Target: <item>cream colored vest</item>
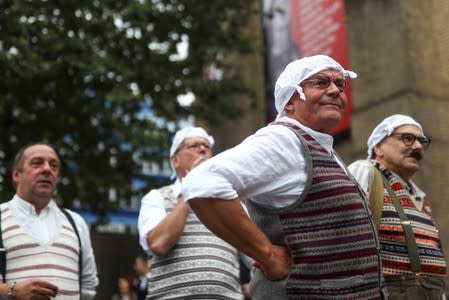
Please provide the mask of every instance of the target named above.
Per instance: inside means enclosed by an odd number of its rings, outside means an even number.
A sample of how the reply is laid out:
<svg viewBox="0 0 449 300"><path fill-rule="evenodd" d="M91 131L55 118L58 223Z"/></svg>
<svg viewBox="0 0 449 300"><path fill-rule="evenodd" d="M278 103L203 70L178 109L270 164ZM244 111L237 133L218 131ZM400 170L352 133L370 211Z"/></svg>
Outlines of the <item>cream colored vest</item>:
<svg viewBox="0 0 449 300"><path fill-rule="evenodd" d="M60 227L59 232L52 243L47 245L41 244L28 234L18 223L13 214L7 202L0 205L3 242L6 249L6 282L19 281L34 277L48 281L58 286L58 296L51 299L60 300L80 299L79 274L79 244L77 236L69 222L62 212L58 215Z"/></svg>

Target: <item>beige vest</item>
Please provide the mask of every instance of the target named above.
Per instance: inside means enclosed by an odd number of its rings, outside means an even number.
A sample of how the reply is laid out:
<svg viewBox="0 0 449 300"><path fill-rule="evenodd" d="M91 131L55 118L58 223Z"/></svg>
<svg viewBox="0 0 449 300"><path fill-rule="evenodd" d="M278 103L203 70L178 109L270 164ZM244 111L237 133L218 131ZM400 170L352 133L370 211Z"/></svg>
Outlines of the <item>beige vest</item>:
<svg viewBox="0 0 449 300"><path fill-rule="evenodd" d="M28 234L19 224L13 215L8 203L0 204L3 241L6 252L6 282L19 281L34 277L37 277L50 282L58 287L58 295L53 300L61 300L80 299L79 274L79 244L77 236L67 218L60 211L59 218L59 232L52 243L47 245L41 244Z"/></svg>

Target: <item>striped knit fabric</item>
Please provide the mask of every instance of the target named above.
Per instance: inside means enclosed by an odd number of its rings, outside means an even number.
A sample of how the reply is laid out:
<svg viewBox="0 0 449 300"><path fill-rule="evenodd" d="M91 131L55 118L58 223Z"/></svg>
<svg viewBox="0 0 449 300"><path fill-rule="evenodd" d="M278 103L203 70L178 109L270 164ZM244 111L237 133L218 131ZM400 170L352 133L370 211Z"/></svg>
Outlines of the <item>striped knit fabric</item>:
<svg viewBox="0 0 449 300"><path fill-rule="evenodd" d="M377 162L373 163L384 175L388 179L401 204L408 219L411 223L417 244L420 258L421 268L421 274L444 277L447 273L446 264L441 245L439 234L434 222L434 219L427 201L425 201L422 210L418 210L406 190L394 175ZM411 270L403 227L400 223L400 219L387 190L385 188L384 201L384 206L382 212L379 234L383 271L385 276L408 274L413 274Z"/></svg>
<svg viewBox="0 0 449 300"><path fill-rule="evenodd" d="M19 281L35 277L48 281L57 286L58 286L58 295L51 299L60 300L80 299L79 288L79 272L78 268L79 252L79 244L77 236L67 218L60 212L60 220L61 228L53 243L48 245L41 245L25 231L17 222L7 202L0 205L1 213L1 219L3 240L7 255L6 256L7 265L6 274L6 282Z"/></svg>
<svg viewBox="0 0 449 300"><path fill-rule="evenodd" d="M363 194L354 179L349 177L332 156L315 140L295 125L294 130L300 140L308 149L305 154L311 161L308 177L312 179L297 202L281 210L267 212L267 208L251 208L250 213L255 212L253 218L272 241L287 245L291 253L293 263L291 273L286 281L276 284L284 286L286 296L272 296L272 298L280 299L380 299L381 295L380 262L374 225L367 209ZM261 277L262 284L254 284L255 290L274 284ZM270 299L262 297L270 291L256 291L260 297L255 299ZM279 228L273 228L277 218Z"/></svg>
<svg viewBox="0 0 449 300"><path fill-rule="evenodd" d="M243 299L239 278L239 266L237 250L210 232L199 220L194 213L190 213L182 235L173 249L164 257L153 256L151 263L152 270L149 282L147 299ZM173 192L172 186L166 186L159 190L165 201L166 208L169 212L178 202Z"/></svg>

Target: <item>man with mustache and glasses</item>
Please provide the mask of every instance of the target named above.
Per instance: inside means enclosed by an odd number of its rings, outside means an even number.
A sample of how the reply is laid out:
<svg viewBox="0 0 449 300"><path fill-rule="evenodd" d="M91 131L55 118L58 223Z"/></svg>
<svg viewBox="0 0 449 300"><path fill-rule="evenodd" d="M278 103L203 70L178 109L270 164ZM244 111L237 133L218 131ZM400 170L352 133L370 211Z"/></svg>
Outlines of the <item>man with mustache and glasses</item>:
<svg viewBox="0 0 449 300"><path fill-rule="evenodd" d="M447 269L438 231L436 227L426 195L410 178L419 170L426 150L430 143L430 139L425 136L421 125L409 116L397 114L386 118L374 129L368 140L368 160L361 160L353 163L348 167L362 187L368 194L373 217L378 229L381 251L383 273L391 299L445 299L444 290L444 283Z"/></svg>
<svg viewBox="0 0 449 300"><path fill-rule="evenodd" d="M60 160L54 148L46 143L35 143L22 147L17 153L13 163L12 176L16 191L13 199L0 205L1 215L1 234L3 245L1 260L1 269L4 283L0 285L0 294L10 299L20 300L25 299L93 299L96 293L95 289L98 284L97 272L93 250L91 245L89 229L82 217L74 212L59 208L52 198L55 191L60 172Z"/></svg>
<svg viewBox="0 0 449 300"><path fill-rule="evenodd" d="M255 300L264 299L382 299L381 264L375 230L363 192L347 170L344 163L333 150L333 140L331 132L341 121L347 100L345 90L347 77L355 78L357 74L344 68L336 61L325 54L300 58L288 64L275 83L275 104L278 114L276 121L253 134L235 147L217 155L191 171L183 181L182 188L184 196L203 223L218 235L254 259L256 270L250 282L251 298ZM240 204L240 199L247 199L246 203L251 218L247 217Z"/></svg>
<svg viewBox="0 0 449 300"><path fill-rule="evenodd" d="M242 289L239 279L239 253L235 248L217 237L202 224L184 201L181 191L181 182L188 172L211 157L214 140L203 128L197 127L182 128L175 135L170 150L170 156L172 167L176 172L176 179L174 183L151 191L143 197L138 220L138 227L141 247L152 257L150 262L152 270L148 285L147 299L243 299ZM209 184L205 180L202 184Z"/></svg>

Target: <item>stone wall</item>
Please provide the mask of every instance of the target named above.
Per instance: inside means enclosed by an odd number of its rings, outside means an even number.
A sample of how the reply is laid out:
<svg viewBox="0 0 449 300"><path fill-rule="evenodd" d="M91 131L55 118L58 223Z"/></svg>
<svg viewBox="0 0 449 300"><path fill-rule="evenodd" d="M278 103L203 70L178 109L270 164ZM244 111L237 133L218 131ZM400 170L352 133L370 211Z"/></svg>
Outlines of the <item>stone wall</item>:
<svg viewBox="0 0 449 300"><path fill-rule="evenodd" d="M448 151L449 139L449 25L446 20L449 15L449 0L430 0L426 1L414 0L346 0L347 24L351 68L360 75L353 83L354 112L352 116L351 139L345 143L343 156L346 162L366 157L366 141L373 128L387 116L397 113L408 114L422 124L425 132L432 140L421 169L412 179L427 193L439 228L447 258L449 263L449 161L446 157Z"/></svg>

